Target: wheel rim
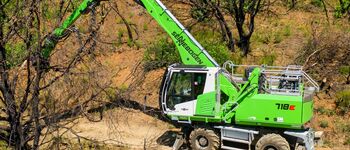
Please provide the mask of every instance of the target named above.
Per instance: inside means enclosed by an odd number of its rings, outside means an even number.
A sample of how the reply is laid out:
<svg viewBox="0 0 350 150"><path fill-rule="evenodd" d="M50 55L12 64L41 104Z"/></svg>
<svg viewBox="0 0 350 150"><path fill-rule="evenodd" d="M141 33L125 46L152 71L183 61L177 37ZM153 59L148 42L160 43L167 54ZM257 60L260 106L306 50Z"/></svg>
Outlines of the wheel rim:
<svg viewBox="0 0 350 150"><path fill-rule="evenodd" d="M279 150L273 146L268 146L263 149L265 150Z"/></svg>
<svg viewBox="0 0 350 150"><path fill-rule="evenodd" d="M198 136L196 142L199 147L204 148L208 146L208 139L206 137L202 136Z"/></svg>

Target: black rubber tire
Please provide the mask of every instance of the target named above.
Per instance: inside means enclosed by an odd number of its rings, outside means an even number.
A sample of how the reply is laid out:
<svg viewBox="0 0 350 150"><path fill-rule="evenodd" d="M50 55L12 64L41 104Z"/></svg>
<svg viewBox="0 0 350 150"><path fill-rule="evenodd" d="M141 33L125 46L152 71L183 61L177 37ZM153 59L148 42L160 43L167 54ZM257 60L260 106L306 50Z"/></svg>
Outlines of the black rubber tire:
<svg viewBox="0 0 350 150"><path fill-rule="evenodd" d="M255 147L256 150L270 150L269 148L273 149L274 150L290 150L290 148L289 143L286 141L287 140L280 135L276 134L267 134L263 136L258 140L258 141Z"/></svg>
<svg viewBox="0 0 350 150"><path fill-rule="evenodd" d="M189 138L190 145L193 150L215 150L219 149L220 142L220 138L219 137L213 130L202 128L197 128L193 130L190 135ZM207 139L207 145L203 146L202 147L200 143L199 145L199 139L205 137L203 138Z"/></svg>

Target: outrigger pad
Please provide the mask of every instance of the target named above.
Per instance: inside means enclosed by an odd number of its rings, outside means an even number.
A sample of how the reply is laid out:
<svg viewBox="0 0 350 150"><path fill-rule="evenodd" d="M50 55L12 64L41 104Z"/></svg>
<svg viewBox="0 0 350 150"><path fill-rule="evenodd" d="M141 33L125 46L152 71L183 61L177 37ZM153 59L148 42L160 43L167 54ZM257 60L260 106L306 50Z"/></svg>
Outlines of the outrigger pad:
<svg viewBox="0 0 350 150"><path fill-rule="evenodd" d="M176 138L175 142L172 148L174 150L179 150L184 143L185 142L184 135L183 133L178 133L176 137Z"/></svg>

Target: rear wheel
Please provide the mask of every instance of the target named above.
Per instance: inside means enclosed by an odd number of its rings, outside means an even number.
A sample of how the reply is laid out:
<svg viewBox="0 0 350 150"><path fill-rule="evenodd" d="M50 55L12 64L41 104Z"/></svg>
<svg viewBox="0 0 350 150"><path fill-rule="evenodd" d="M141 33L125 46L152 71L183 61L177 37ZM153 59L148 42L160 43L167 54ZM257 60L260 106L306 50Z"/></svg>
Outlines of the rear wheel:
<svg viewBox="0 0 350 150"><path fill-rule="evenodd" d="M257 149L255 150L290 150L290 147L286 139L281 136L277 134L267 134L260 138L257 143L255 148Z"/></svg>
<svg viewBox="0 0 350 150"><path fill-rule="evenodd" d="M197 128L192 131L189 137L190 144L192 149L197 150L214 150L219 149L219 137L215 133L213 130L201 128Z"/></svg>

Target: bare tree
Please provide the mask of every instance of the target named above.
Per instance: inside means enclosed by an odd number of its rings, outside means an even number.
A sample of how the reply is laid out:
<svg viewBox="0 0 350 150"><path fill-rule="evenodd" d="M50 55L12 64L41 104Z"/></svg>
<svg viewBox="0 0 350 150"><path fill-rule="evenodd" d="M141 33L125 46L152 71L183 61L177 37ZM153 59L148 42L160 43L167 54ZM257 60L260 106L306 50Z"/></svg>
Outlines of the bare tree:
<svg viewBox="0 0 350 150"><path fill-rule="evenodd" d="M250 39L254 31L255 25L255 18L261 7L262 0L231 0L233 1L228 1L228 8L227 6L228 11L231 15L234 18L237 29L239 36L238 46L240 47L242 51L244 56L245 56L249 53L250 45ZM248 20L245 19L248 18Z"/></svg>
<svg viewBox="0 0 350 150"><path fill-rule="evenodd" d="M81 68L91 68L99 63L89 63L95 61L93 56L97 47L96 40L100 26L102 25L107 13L103 16L97 16L97 11L93 7L90 12L90 16L88 29L89 31L87 35L81 34L77 29L73 28L67 33L67 37L59 41L73 41L80 44L71 44L70 49L76 49L67 51L67 48L56 50L49 60L43 60L40 54L45 38L51 35L46 30L54 27L47 25L55 21L60 22L67 11L72 5L72 1L59 1L57 5L53 5L50 2L35 0L22 1L18 0L12 1L6 0L0 2L0 92L1 90L0 101L1 110L0 115L0 140L6 142L8 147L16 149L38 149L41 145L51 141L47 136L62 128L66 128L72 122L68 119L78 115L85 111L88 106L99 105L97 101L100 96L109 85L109 83L95 80L93 78L98 78L95 71L88 69L78 69ZM47 12L43 9L44 6L49 7L48 11L55 11L55 13ZM51 66L43 67L43 64L47 65L46 61L50 62ZM51 13L55 16L45 16ZM55 10L60 13L57 16ZM76 36L69 36L73 33Z"/></svg>
<svg viewBox="0 0 350 150"><path fill-rule="evenodd" d="M191 8L190 13L191 18L197 21L189 25L190 30L195 24L200 23L211 21L216 21L220 28L219 32L221 33L222 40L226 42L229 50L234 51L235 47L234 48L235 43L233 35L231 28L225 18L225 14L224 10L222 6L223 3L219 1L196 0L192 0L188 1L178 0L178 3L187 4L185 5L190 5Z"/></svg>
<svg viewBox="0 0 350 150"><path fill-rule="evenodd" d="M263 0L227 0L221 1L217 0L213 1L201 0L191 0L187 2L179 0L182 4L186 4L191 6L192 18L200 22L208 20L214 20L218 23L220 27L220 31L222 35L222 39L227 42L227 45L230 50L234 51L234 45L237 44L242 51L245 57L249 52L250 44L250 39L254 31L255 25L255 20L254 22L256 16L263 6ZM236 27L238 33L239 39L236 43L234 39L234 38L230 24L225 17L226 15L233 17L231 18L235 21L231 23Z"/></svg>
<svg viewBox="0 0 350 150"><path fill-rule="evenodd" d="M223 39L228 42L227 44L228 48L232 51L234 51L234 44L235 44L233 36L231 29L226 21L223 13L220 7L220 1L216 2L218 3L212 2L210 2L211 5L215 11L215 16L218 21L219 22L222 33Z"/></svg>

